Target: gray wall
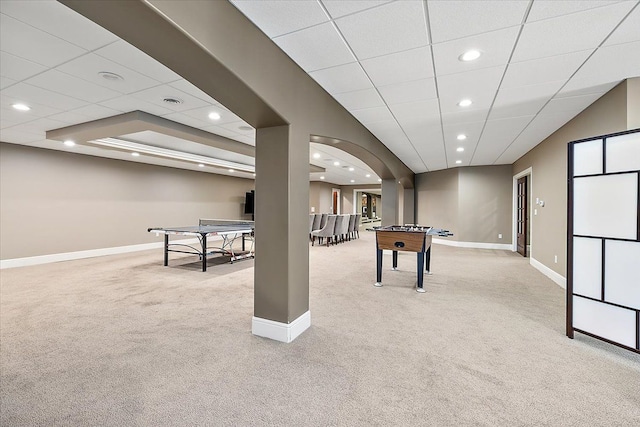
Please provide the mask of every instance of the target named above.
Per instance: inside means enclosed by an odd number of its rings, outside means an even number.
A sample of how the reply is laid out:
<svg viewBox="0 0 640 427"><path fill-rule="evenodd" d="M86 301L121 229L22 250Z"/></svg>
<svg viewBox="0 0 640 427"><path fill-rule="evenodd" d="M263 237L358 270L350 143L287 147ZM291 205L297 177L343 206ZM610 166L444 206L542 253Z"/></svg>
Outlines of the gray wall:
<svg viewBox="0 0 640 427"><path fill-rule="evenodd" d="M0 142L0 259L8 259L155 242L162 240L147 232L147 228L197 224L199 218L251 219L243 214L245 192L255 188L253 180L210 174L15 145Z"/></svg>
<svg viewBox="0 0 640 427"><path fill-rule="evenodd" d="M315 213L329 213L331 209L332 188L337 187L330 183L313 181L315 182L310 182L309 189L309 212L311 212L311 207L315 208Z"/></svg>
<svg viewBox="0 0 640 427"><path fill-rule="evenodd" d="M627 120L627 82L623 82L599 99L577 116L551 135L513 164L513 175L532 167L532 199L539 198L545 201L545 207L531 206L538 209L538 215L531 214L531 256L557 273L566 277L567 181L567 144L572 141L589 137L621 131L628 129ZM554 262L557 255L558 263Z"/></svg>
<svg viewBox="0 0 640 427"><path fill-rule="evenodd" d="M416 190L417 222L420 224L446 228L454 233L453 240L465 242L511 244L512 172L510 165L457 168L420 174L416 175ZM498 234L502 234L502 239L498 239Z"/></svg>
<svg viewBox="0 0 640 427"><path fill-rule="evenodd" d="M640 128L640 77L627 80L627 129L633 129Z"/></svg>

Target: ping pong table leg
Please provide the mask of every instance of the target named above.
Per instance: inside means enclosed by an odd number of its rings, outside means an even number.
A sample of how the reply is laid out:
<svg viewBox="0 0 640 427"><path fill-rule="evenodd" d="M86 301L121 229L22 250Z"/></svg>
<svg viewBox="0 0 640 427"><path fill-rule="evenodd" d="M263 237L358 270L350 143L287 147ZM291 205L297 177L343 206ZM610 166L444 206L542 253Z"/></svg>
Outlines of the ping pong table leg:
<svg viewBox="0 0 640 427"><path fill-rule="evenodd" d="M392 270L397 270L398 260L398 251L392 251L392 261L393 259L392 266Z"/></svg>
<svg viewBox="0 0 640 427"><path fill-rule="evenodd" d="M423 288L423 273L425 253L423 252L418 252L417 255L417 286L416 291L420 293L424 293L425 291Z"/></svg>
<svg viewBox="0 0 640 427"><path fill-rule="evenodd" d="M201 241L202 247L202 271L206 273L207 263L207 240L206 235L203 234L202 237Z"/></svg>
<svg viewBox="0 0 640 427"><path fill-rule="evenodd" d="M168 262L169 240L169 235L165 233L164 238L164 266L168 266Z"/></svg>
<svg viewBox="0 0 640 427"><path fill-rule="evenodd" d="M374 283L374 286L379 287L383 286L382 285L381 281L382 273L382 268L383 250L379 249L376 249L377 253L376 254L376 261L377 265L376 278L376 283Z"/></svg>

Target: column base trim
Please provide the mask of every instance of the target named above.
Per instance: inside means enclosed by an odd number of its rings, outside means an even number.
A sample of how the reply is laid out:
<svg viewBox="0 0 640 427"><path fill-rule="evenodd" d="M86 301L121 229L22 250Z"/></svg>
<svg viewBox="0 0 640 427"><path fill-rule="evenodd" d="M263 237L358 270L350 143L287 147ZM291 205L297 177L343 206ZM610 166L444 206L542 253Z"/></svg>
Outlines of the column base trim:
<svg viewBox="0 0 640 427"><path fill-rule="evenodd" d="M289 343L296 339L301 334L310 327L311 323L310 318L310 311L307 311L289 324L278 322L253 316L252 319L252 334L282 342Z"/></svg>

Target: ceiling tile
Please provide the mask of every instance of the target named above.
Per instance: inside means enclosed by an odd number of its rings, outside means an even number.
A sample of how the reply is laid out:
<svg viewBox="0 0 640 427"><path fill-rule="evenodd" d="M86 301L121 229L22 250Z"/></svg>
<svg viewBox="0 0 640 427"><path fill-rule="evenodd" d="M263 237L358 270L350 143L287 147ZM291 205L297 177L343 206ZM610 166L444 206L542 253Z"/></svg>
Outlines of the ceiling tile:
<svg viewBox="0 0 640 427"><path fill-rule="evenodd" d="M209 95L203 91L198 88L188 81L184 79L179 79L181 80L174 81L168 84L171 88L175 88L196 98L198 98L212 105L218 105L222 108L224 108L221 104Z"/></svg>
<svg viewBox="0 0 640 427"><path fill-rule="evenodd" d="M550 101L541 112L542 115L553 115L565 112L571 112L576 114L585 109L603 95L602 93L598 94L590 94L579 96L555 98Z"/></svg>
<svg viewBox="0 0 640 427"><path fill-rule="evenodd" d="M377 90L370 88L369 89L340 93L333 96L345 109L350 110L368 108L385 105Z"/></svg>
<svg viewBox="0 0 640 427"><path fill-rule="evenodd" d="M640 41L640 7L636 7L610 36L603 45L608 46L616 44L626 43L636 41Z"/></svg>
<svg viewBox="0 0 640 427"><path fill-rule="evenodd" d="M47 66L54 66L66 62L87 52L84 49L69 43L47 33L25 24L6 15L0 13L0 50L36 63ZM18 37L14 36L17 34L21 35Z"/></svg>
<svg viewBox="0 0 640 427"><path fill-rule="evenodd" d="M204 127L203 130L218 135L228 138L233 139L237 138L241 136L238 132L233 131L220 126L215 125L213 126Z"/></svg>
<svg viewBox="0 0 640 427"><path fill-rule="evenodd" d="M142 99L137 99L127 95L117 97L100 103L101 106L112 109L127 112L139 110L151 114L161 116L172 112L173 111L163 106L148 102Z"/></svg>
<svg viewBox="0 0 640 427"><path fill-rule="evenodd" d="M428 147L443 147L443 140L441 125L432 125L423 122L415 121L414 123L403 125L403 130L416 149L419 149L425 152L429 152L430 148Z"/></svg>
<svg viewBox="0 0 640 427"><path fill-rule="evenodd" d="M564 84L564 80L551 82L539 84L505 88L501 88L495 100L489 117L491 120L537 114L540 110L556 93Z"/></svg>
<svg viewBox="0 0 640 427"><path fill-rule="evenodd" d="M321 1L333 19L382 5L382 4L389 3L390 0L321 0Z"/></svg>
<svg viewBox="0 0 640 427"><path fill-rule="evenodd" d="M66 73L119 92L124 94L128 94L155 86L159 84L159 82L130 69L98 55L94 54L87 54L59 66L57 69ZM124 78L120 81L116 81L108 80L99 75L100 72L108 72L116 74Z"/></svg>
<svg viewBox="0 0 640 427"><path fill-rule="evenodd" d="M336 94L344 92L367 89L373 86L361 67L358 63L352 63L308 73L309 75L321 85L325 90L331 94Z"/></svg>
<svg viewBox="0 0 640 427"><path fill-rule="evenodd" d="M513 56L512 61L517 62L596 48L634 5L630 2L621 2L610 6L602 7L546 20L525 24Z"/></svg>
<svg viewBox="0 0 640 427"><path fill-rule="evenodd" d="M567 54L531 60L509 64L507 71L501 85L501 88L507 88L563 80L567 81L585 61L593 51L593 48L588 50L575 52Z"/></svg>
<svg viewBox="0 0 640 427"><path fill-rule="evenodd" d="M4 89L12 85L17 83L17 81L10 78L6 77L0 75L0 90Z"/></svg>
<svg viewBox="0 0 640 427"><path fill-rule="evenodd" d="M433 77L433 68L430 49L427 46L365 60L361 61L362 66L376 87L428 78Z"/></svg>
<svg viewBox="0 0 640 427"><path fill-rule="evenodd" d="M11 103L6 101L5 97L1 97L0 99L2 102L2 108L0 108L0 116L2 119L0 122L0 128L7 128L15 126L19 124L26 123L34 120L40 117L45 117L41 115L34 115L33 110L26 112L18 111L10 107ZM5 142L11 142L10 140Z"/></svg>
<svg viewBox="0 0 640 427"><path fill-rule="evenodd" d="M612 89L620 83L620 81L616 81L608 83L599 85L591 86L592 85L581 87L579 85L575 85L570 89L564 88L556 94L555 98L568 97L585 95L592 94L605 93Z"/></svg>
<svg viewBox="0 0 640 427"><path fill-rule="evenodd" d="M388 54L427 45L429 42L427 34L426 25L422 3L417 1L405 1L391 3L338 19L335 22L353 51L360 60Z"/></svg>
<svg viewBox="0 0 640 427"><path fill-rule="evenodd" d="M26 80L25 83L79 99L91 103L95 103L120 96L118 92L106 88L83 80L59 71L53 69Z"/></svg>
<svg viewBox="0 0 640 427"><path fill-rule="evenodd" d="M440 124L440 118L439 103L438 99L429 99L420 101L397 104L391 105L390 108L392 112L401 125L416 120L426 123L431 126L431 125Z"/></svg>
<svg viewBox="0 0 640 427"><path fill-rule="evenodd" d="M499 66L483 69L475 70L463 73L440 76L437 78L438 84L438 91L441 102L441 112L445 113L461 111L462 108L456 104L463 99L469 99L474 103L468 107L464 107L465 110L488 109L493 100L504 71L505 66Z"/></svg>
<svg viewBox="0 0 640 427"><path fill-rule="evenodd" d="M65 122L57 121L48 117L46 118L39 118L30 122L27 124L22 124L14 127L15 130L22 130L26 132L31 132L36 133L41 135L44 140L46 131L68 126Z"/></svg>
<svg viewBox="0 0 640 427"><path fill-rule="evenodd" d="M395 84L387 86L382 86L378 88L385 102L389 105L432 99L436 98L435 81L433 78L429 78L403 83Z"/></svg>
<svg viewBox="0 0 640 427"><path fill-rule="evenodd" d="M630 43L620 44L599 48L577 72L562 90L561 93L570 92L604 84L615 83L619 82L627 78L640 76L640 41Z"/></svg>
<svg viewBox="0 0 640 427"><path fill-rule="evenodd" d="M467 37L433 45L434 57L436 65L436 72L437 76L463 72L476 69L492 67L507 64L516 41L519 31L518 26L485 33L470 37ZM482 54L477 60L465 62L458 59L464 53L472 49L479 50Z"/></svg>
<svg viewBox="0 0 640 427"><path fill-rule="evenodd" d="M316 26L284 35L273 39L275 43L303 69L307 72L335 66L357 61L334 26L330 21Z"/></svg>
<svg viewBox="0 0 640 427"><path fill-rule="evenodd" d="M49 118L71 124L75 124L114 116L122 113L125 111L116 110L95 104L91 104L74 110L72 110L50 116Z"/></svg>
<svg viewBox="0 0 640 427"><path fill-rule="evenodd" d="M531 122L535 116L525 116L519 117L487 121L481 137L471 160L471 165L485 165L495 163L499 157L504 151L525 128Z"/></svg>
<svg viewBox="0 0 640 427"><path fill-rule="evenodd" d="M5 52L0 52L0 75L18 81L20 81L42 72L46 70L47 68L41 65L10 54Z"/></svg>
<svg viewBox="0 0 640 427"><path fill-rule="evenodd" d="M595 8L610 5L619 2L620 0L608 0L603 1L599 0L565 0L561 1L555 0L535 0L533 3L527 18L527 22L532 22L540 20L547 19Z"/></svg>
<svg viewBox="0 0 640 427"><path fill-rule="evenodd" d="M29 25L87 50L93 50L119 39L115 35L69 8L56 1L13 1L1 0L1 12Z"/></svg>
<svg viewBox="0 0 640 427"><path fill-rule="evenodd" d="M28 144L33 142L45 140L44 139L45 136L43 132L28 132L22 129L12 128L7 128L5 129L0 129L0 140L18 144Z"/></svg>
<svg viewBox="0 0 640 427"><path fill-rule="evenodd" d="M164 86L156 86L131 94L132 97L166 108L173 111L185 111L197 108L210 106L207 102L171 87L162 85ZM167 98L177 98L183 102L180 104L173 104L162 101Z"/></svg>
<svg viewBox="0 0 640 427"><path fill-rule="evenodd" d="M138 72L159 82L167 83L182 79L181 76L171 70L162 64L123 40L120 40L95 51L94 53L111 61Z"/></svg>
<svg viewBox="0 0 640 427"><path fill-rule="evenodd" d="M329 20L325 12L318 2L314 1L282 0L269 0L255 1L231 0L231 3L237 8L259 27L265 34L271 38L325 22Z"/></svg>
<svg viewBox="0 0 640 427"><path fill-rule="evenodd" d="M446 0L448 1L428 0L429 22L433 43L439 43L445 41L469 36L522 24L528 1L470 1L464 0L460 1Z"/></svg>
<svg viewBox="0 0 640 427"><path fill-rule="evenodd" d="M487 117L489 110L488 108L484 109L468 110L464 110L449 112L442 112L442 121L443 125L466 123L481 121L484 121Z"/></svg>
<svg viewBox="0 0 640 427"><path fill-rule="evenodd" d="M32 107L32 110L28 112L33 114L46 113L48 115L58 113L67 109L74 109L84 106L88 103L83 101L41 88L23 83L19 83L2 91L2 96L11 98L15 102L23 102Z"/></svg>
<svg viewBox="0 0 640 427"><path fill-rule="evenodd" d="M454 148L459 146L466 147L468 153L468 148L477 144L481 133L485 123L484 121L477 121L479 122L460 123L448 124L443 126L444 132L444 138L446 145ZM458 140L457 136L461 134L467 135L465 140Z"/></svg>
<svg viewBox="0 0 640 427"><path fill-rule="evenodd" d="M389 110L385 105L380 107L376 107L357 110L350 110L351 114L362 123L365 124L372 122L375 122L383 120L389 120L394 119Z"/></svg>

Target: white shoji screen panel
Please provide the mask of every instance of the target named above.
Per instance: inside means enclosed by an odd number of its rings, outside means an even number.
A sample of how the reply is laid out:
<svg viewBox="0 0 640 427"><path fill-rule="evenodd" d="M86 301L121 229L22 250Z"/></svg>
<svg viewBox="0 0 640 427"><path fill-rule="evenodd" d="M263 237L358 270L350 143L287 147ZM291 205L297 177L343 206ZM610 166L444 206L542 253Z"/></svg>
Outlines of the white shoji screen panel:
<svg viewBox="0 0 640 427"><path fill-rule="evenodd" d="M568 216L567 313L567 335L572 338L575 331L585 333L640 353L640 129L573 142L569 144Z"/></svg>

